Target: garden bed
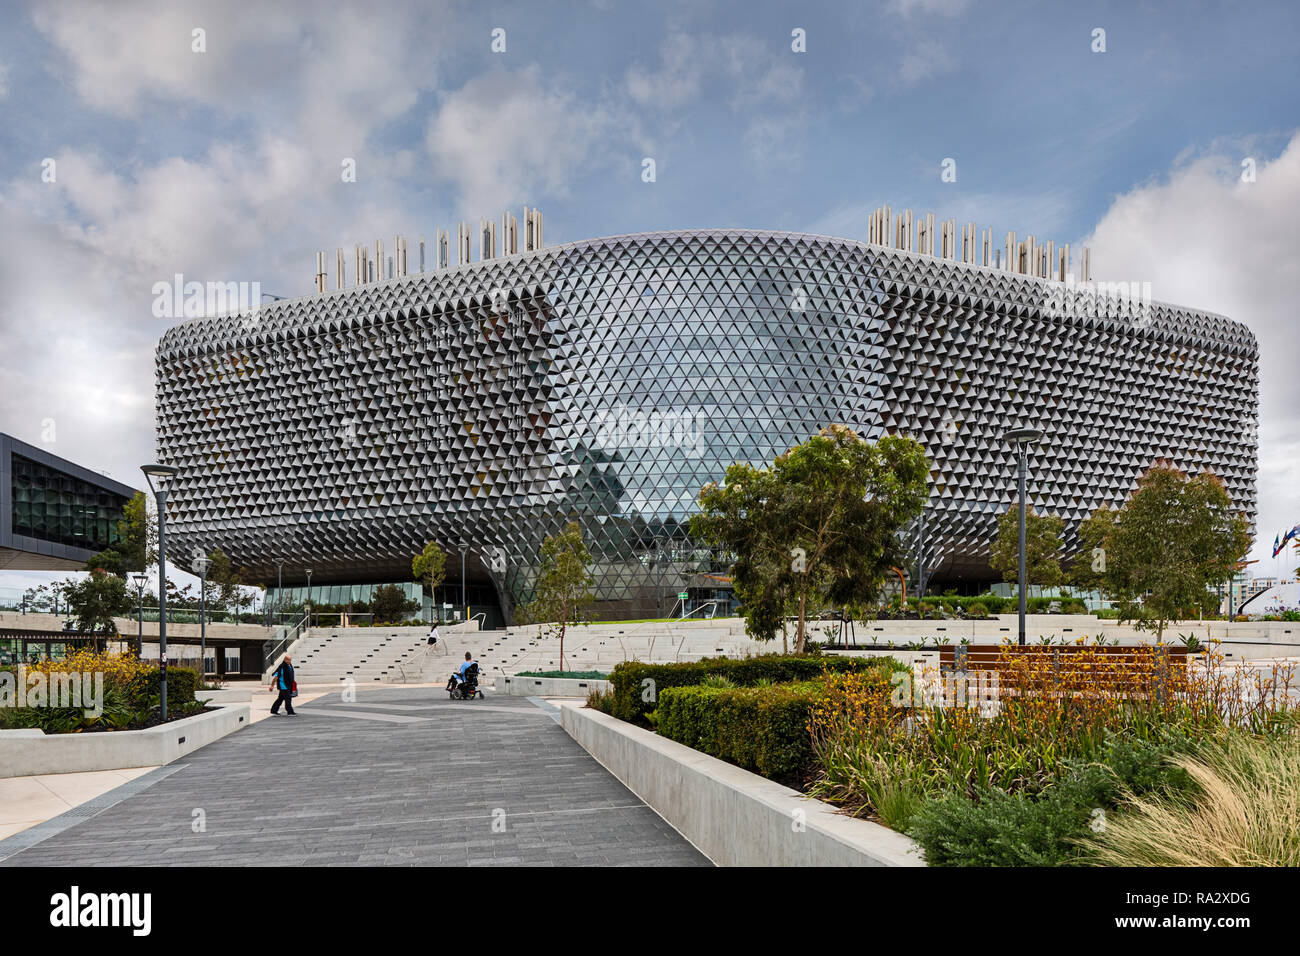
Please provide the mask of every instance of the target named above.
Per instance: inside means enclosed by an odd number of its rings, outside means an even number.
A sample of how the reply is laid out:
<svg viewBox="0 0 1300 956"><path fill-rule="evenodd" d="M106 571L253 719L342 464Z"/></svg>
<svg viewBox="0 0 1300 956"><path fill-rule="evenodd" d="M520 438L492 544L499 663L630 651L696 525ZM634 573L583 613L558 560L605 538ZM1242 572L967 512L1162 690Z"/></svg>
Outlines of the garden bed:
<svg viewBox="0 0 1300 956"><path fill-rule="evenodd" d="M620 664L611 675L611 691L589 699L595 709L838 806L845 813L881 823L918 839L932 865L1050 865L1141 862L1158 858L1217 866L1232 858L1296 866L1300 858L1300 722L1286 704L1297 677L1285 663L1266 673L1232 667L1214 650L1191 655L1185 647L1070 645L1058 647L1003 645L979 650L946 647L942 662L917 663L915 674L885 656L771 656L670 665ZM1231 852L1193 836L1196 815L1234 839ZM1296 782L1295 791L1252 787L1252 768L1261 767ZM1158 846L1143 840L1144 826L1183 834L1161 857ZM1232 788L1266 805L1242 813L1232 808Z"/></svg>

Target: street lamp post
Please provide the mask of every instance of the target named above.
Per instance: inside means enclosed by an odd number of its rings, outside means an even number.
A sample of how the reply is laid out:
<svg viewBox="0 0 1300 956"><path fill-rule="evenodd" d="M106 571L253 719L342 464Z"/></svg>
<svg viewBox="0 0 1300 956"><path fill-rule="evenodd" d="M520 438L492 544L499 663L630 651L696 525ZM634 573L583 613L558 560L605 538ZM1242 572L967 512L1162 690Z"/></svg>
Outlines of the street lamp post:
<svg viewBox="0 0 1300 956"><path fill-rule="evenodd" d="M139 659L142 653L143 625L143 591L147 582L147 575L143 572L132 574L132 579L137 589L138 595L138 634L136 651L137 659Z"/></svg>
<svg viewBox="0 0 1300 956"><path fill-rule="evenodd" d="M923 507L919 516L918 539L917 597L919 602L924 596L925 588L925 513ZM922 607L918 602L918 612Z"/></svg>
<svg viewBox="0 0 1300 956"><path fill-rule="evenodd" d="M307 584L306 598L305 598L307 622L308 630L311 626L311 595L310 590L311 584L312 568L305 569Z"/></svg>
<svg viewBox="0 0 1300 956"><path fill-rule="evenodd" d="M1020 645L1026 645L1027 573L1026 542L1026 489L1028 445L1039 441L1043 435L1042 430L1026 427L1021 427L1010 431L1004 436L1005 440L1015 443L1018 451L1018 500L1019 506L1018 593L1018 636Z"/></svg>
<svg viewBox="0 0 1300 956"><path fill-rule="evenodd" d="M284 563L282 559L277 559L275 563L277 567L277 598L274 607L272 622L272 628L278 625L279 610L282 605L282 571Z"/></svg>
<svg viewBox="0 0 1300 956"><path fill-rule="evenodd" d="M466 603L466 554L468 545L462 541L461 545L462 555L462 613L464 616L464 620L468 621L468 609Z"/></svg>
<svg viewBox="0 0 1300 956"><path fill-rule="evenodd" d="M201 575L200 618L201 652L200 661L200 674L206 675L206 639L205 635L206 601L206 574L211 562L206 556L200 555L193 560L192 568Z"/></svg>
<svg viewBox="0 0 1300 956"><path fill-rule="evenodd" d="M158 519L159 608L160 678L160 702L161 718L164 723L167 717L167 661L166 638L166 563L165 538L166 498L169 484L179 472L178 467L157 463L140 466L156 499Z"/></svg>

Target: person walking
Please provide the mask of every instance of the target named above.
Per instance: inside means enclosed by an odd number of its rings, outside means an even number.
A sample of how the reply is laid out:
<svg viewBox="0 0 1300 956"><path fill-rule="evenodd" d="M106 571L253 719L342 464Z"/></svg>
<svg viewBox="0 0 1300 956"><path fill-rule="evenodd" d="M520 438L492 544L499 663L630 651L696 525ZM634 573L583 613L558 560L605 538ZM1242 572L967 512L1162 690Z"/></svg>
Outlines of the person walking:
<svg viewBox="0 0 1300 956"><path fill-rule="evenodd" d="M273 674L272 692L278 690L279 696L270 709L271 714L278 715L281 702L285 705L287 715L292 716L296 715L292 703L292 698L296 693L296 684L291 657L287 653Z"/></svg>
<svg viewBox="0 0 1300 956"><path fill-rule="evenodd" d="M430 646L436 646L440 637L436 622L432 624L432 625L427 637L427 644Z"/></svg>

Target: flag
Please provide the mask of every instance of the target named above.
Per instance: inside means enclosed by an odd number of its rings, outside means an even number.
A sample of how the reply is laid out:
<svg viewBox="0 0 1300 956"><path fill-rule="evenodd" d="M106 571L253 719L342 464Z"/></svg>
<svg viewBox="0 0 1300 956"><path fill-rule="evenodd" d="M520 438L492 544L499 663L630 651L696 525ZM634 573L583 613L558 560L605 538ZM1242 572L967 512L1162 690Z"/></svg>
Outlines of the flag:
<svg viewBox="0 0 1300 956"><path fill-rule="evenodd" d="M1272 555L1275 559L1282 549L1283 545L1279 537L1275 534L1275 540Z"/></svg>

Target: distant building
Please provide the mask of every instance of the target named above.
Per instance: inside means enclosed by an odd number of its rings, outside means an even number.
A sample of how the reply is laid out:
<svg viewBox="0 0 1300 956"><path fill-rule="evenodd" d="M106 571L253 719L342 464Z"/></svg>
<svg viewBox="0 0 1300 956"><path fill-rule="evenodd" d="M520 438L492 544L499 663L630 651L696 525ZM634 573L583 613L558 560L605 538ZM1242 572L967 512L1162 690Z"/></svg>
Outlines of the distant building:
<svg viewBox="0 0 1300 956"><path fill-rule="evenodd" d="M50 571L81 570L88 559L118 540L118 524L135 489L0 432L0 569Z"/></svg>

